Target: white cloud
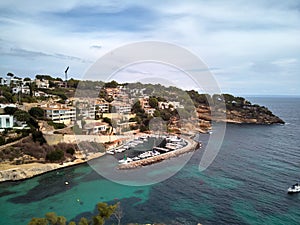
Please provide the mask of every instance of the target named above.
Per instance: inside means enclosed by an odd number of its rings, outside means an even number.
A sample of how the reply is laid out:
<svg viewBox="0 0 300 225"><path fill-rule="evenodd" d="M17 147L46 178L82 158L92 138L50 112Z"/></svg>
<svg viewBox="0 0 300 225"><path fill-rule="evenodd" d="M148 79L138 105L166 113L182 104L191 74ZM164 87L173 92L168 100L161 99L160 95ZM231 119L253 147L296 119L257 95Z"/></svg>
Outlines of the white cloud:
<svg viewBox="0 0 300 225"><path fill-rule="evenodd" d="M34 74L36 70L48 71L48 73L58 73L65 64L70 65L73 72L80 78L93 62L106 53L119 46L133 41L154 40L159 40L178 44L192 51L206 62L209 67L217 68L215 72L221 86L228 89L233 90L231 86L237 83L241 86L240 93L247 88L247 80L251 83L250 77L256 77L260 83L268 83L271 75L276 77L278 82L283 81L288 74L291 80L299 79L297 69L299 69L300 45L298 40L300 35L300 17L296 6L298 1L254 1L248 2L236 0L231 2L211 1L168 1L164 2L132 1L91 1L85 2L77 0L40 2L36 1L0 1L0 27L2 31L0 35L1 51L0 59L2 63L0 67L0 73L4 74L12 70ZM99 29L88 30L72 20L64 20L60 18L69 19L70 13L77 12L84 8L93 9L94 13L90 15L92 22L100 15L105 19L105 15L110 16L123 15L125 24L120 30L116 24L99 25ZM136 6L149 10L147 12L154 20L149 19L144 22L143 18L136 18L136 23L142 23L134 29L123 30L126 26L125 9ZM36 54L37 60L31 60L25 57L14 57L10 54L12 49L22 49ZM288 85L280 90L283 92L292 90L300 95L300 90L295 90ZM253 82L251 87L254 93L261 90ZM41 54L53 56L40 59ZM75 63L75 58L81 59L83 63ZM23 68L30 63L32 68Z"/></svg>

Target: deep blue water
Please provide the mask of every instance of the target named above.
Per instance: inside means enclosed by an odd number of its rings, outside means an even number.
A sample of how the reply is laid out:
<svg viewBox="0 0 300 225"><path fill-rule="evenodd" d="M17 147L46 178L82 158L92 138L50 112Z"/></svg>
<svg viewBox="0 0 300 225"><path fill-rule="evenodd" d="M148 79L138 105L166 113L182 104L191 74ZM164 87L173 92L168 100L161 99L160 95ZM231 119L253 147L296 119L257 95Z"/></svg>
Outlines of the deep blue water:
<svg viewBox="0 0 300 225"><path fill-rule="evenodd" d="M248 98L251 102L267 106L277 115L286 121L286 125L228 125L225 138L221 149L215 160L206 171L199 172L198 167L202 152L201 150L197 151L183 169L170 178L160 183L148 186L126 186L109 181L95 173L90 166L86 164L53 172L21 182L9 182L0 184L0 224L11 225L27 224L32 216L42 216L49 211L54 211L71 219L77 219L83 216L91 216L94 212L96 203L102 201L110 203L120 201L125 214L122 220L122 225L131 222L139 223L162 222L168 224L236 224L300 224L300 194L289 195L285 192L290 185L300 180L300 98L275 97L277 98ZM200 138L205 144L210 136L202 134ZM67 179L71 185L63 185ZM108 224L116 222L112 219Z"/></svg>

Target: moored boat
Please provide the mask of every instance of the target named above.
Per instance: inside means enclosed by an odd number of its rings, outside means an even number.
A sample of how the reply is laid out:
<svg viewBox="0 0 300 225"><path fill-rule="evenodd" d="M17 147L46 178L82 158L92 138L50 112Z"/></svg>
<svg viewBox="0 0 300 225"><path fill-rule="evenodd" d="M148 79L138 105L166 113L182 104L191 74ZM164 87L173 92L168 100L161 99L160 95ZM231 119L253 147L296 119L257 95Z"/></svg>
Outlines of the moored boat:
<svg viewBox="0 0 300 225"><path fill-rule="evenodd" d="M107 155L108 154L114 155L114 151L112 150L106 151Z"/></svg>
<svg viewBox="0 0 300 225"><path fill-rule="evenodd" d="M293 194L291 193L296 193L300 192L300 185L297 183L293 185L289 188L288 189L288 193Z"/></svg>

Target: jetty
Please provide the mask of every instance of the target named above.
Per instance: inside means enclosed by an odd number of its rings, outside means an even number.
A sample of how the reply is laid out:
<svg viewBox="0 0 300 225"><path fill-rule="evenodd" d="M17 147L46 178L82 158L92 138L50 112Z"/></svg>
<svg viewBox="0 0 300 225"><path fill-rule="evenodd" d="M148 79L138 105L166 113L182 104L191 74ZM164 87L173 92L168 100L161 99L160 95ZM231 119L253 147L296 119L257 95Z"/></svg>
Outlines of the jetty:
<svg viewBox="0 0 300 225"><path fill-rule="evenodd" d="M138 160L123 164L118 165L118 169L122 170L131 169L153 164L170 158L176 157L183 154L194 151L200 148L202 144L193 140L188 137L180 137L186 141L187 145L181 148L174 150L167 151L164 153L158 155L143 159Z"/></svg>

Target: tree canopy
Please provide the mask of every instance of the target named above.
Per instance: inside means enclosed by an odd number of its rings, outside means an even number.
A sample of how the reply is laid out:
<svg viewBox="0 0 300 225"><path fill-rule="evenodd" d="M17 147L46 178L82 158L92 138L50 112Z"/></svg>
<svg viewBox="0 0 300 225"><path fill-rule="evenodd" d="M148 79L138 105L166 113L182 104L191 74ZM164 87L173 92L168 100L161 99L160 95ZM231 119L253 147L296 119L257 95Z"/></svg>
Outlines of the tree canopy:
<svg viewBox="0 0 300 225"><path fill-rule="evenodd" d="M122 212L120 215L121 210L119 202L113 205L109 205L106 203L102 203L102 202L97 204L97 206L98 214L96 215L90 220L84 217L82 217L78 223L78 225L104 225L105 221L111 217L113 215L115 216L118 221L118 225L119 224L122 216ZM57 216L56 212L47 212L44 218L32 218L28 225L67 225L67 219L66 218L62 216ZM76 225L76 222L72 221L71 220L68 224L69 225Z"/></svg>

